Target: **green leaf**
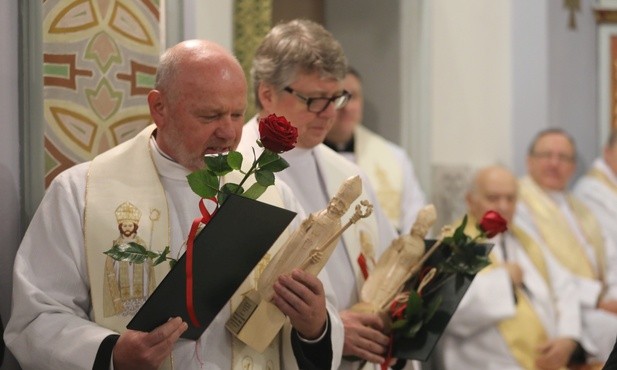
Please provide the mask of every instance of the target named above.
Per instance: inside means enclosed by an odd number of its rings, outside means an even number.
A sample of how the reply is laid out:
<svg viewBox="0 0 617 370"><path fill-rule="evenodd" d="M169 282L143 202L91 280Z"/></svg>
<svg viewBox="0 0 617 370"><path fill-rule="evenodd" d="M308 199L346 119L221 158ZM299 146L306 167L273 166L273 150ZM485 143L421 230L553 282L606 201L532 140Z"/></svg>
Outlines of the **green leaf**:
<svg viewBox="0 0 617 370"><path fill-rule="evenodd" d="M420 296L415 290L411 290L408 300L405 312L405 316L408 320L412 321L416 321L417 319L421 317L422 313L423 300Z"/></svg>
<svg viewBox="0 0 617 370"><path fill-rule="evenodd" d="M472 275L475 275L485 267L489 265L490 265L490 261L487 256L484 256L478 255L476 256L475 256L473 261L470 265L467 272Z"/></svg>
<svg viewBox="0 0 617 370"><path fill-rule="evenodd" d="M466 238L464 231L466 227L467 221L467 215L465 215L461 223L456 229L453 235L456 244Z"/></svg>
<svg viewBox="0 0 617 370"><path fill-rule="evenodd" d="M225 194L242 194L244 190L238 184L232 183L226 183L221 187L220 191Z"/></svg>
<svg viewBox="0 0 617 370"><path fill-rule="evenodd" d="M403 328L407 325L408 321L409 320L404 319L400 319L398 320L397 320L391 324L391 329L393 330L397 330Z"/></svg>
<svg viewBox="0 0 617 370"><path fill-rule="evenodd" d="M252 185L242 194L245 197L252 199L257 199L266 191L267 187L256 182Z"/></svg>
<svg viewBox="0 0 617 370"><path fill-rule="evenodd" d="M411 325L405 334L406 337L408 338L412 338L419 332L423 325L423 321L419 321L412 325Z"/></svg>
<svg viewBox="0 0 617 370"><path fill-rule="evenodd" d="M227 160L228 154L219 154L215 156L204 156L204 160L208 169L213 172L217 176L222 176L232 171L232 169Z"/></svg>
<svg viewBox="0 0 617 370"><path fill-rule="evenodd" d="M164 250L153 260L153 266L155 266L166 261L167 257L167 256L170 252L170 247L168 246L166 246Z"/></svg>
<svg viewBox="0 0 617 370"><path fill-rule="evenodd" d="M170 259L169 262L170 269L171 268L173 268L177 262L178 261L174 259Z"/></svg>
<svg viewBox="0 0 617 370"><path fill-rule="evenodd" d="M455 243L454 238L452 236L448 236L443 238L442 243L444 245L451 245Z"/></svg>
<svg viewBox="0 0 617 370"><path fill-rule="evenodd" d="M218 191L219 181L218 177L213 173L207 169L197 171L193 172L187 176L188 181L189 185L193 191L198 195L203 198L209 198L217 195Z"/></svg>
<svg viewBox="0 0 617 370"><path fill-rule="evenodd" d="M240 170L242 165L243 159L243 157L241 153L236 151L230 151L227 157L227 162L230 167L234 170Z"/></svg>
<svg viewBox="0 0 617 370"><path fill-rule="evenodd" d="M226 183L221 187L220 192L218 196L218 200L219 204L223 204L227 197L231 194L236 194L241 195L244 193L244 189L237 184L233 183Z"/></svg>
<svg viewBox="0 0 617 370"><path fill-rule="evenodd" d="M258 183L266 187L274 184L275 182L275 177L273 173L270 171L261 169L255 172L255 178L257 182Z"/></svg>
<svg viewBox="0 0 617 370"><path fill-rule="evenodd" d="M139 264L144 262L148 257L148 253L147 249L143 246L137 243L133 242L128 242L130 243L119 245L115 245L109 250L103 253L118 261L125 262L137 263Z"/></svg>
<svg viewBox="0 0 617 370"><path fill-rule="evenodd" d="M428 323L432 318L443 301L443 297L440 295L433 299L429 302L426 308L426 314L424 319L424 323Z"/></svg>
<svg viewBox="0 0 617 370"><path fill-rule="evenodd" d="M279 155L266 149L264 149L257 161L257 162L260 167L263 166L267 165L272 162L276 161L279 157Z"/></svg>
<svg viewBox="0 0 617 370"><path fill-rule="evenodd" d="M280 157L279 158L275 160L259 167L261 168L259 169L266 170L273 172L279 172L289 167L289 163L284 159Z"/></svg>

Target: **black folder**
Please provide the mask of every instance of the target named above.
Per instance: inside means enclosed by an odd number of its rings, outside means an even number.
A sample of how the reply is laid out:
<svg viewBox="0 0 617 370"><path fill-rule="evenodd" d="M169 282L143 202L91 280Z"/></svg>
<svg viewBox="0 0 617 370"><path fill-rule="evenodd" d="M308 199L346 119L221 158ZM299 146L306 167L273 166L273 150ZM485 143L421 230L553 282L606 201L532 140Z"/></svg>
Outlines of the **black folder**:
<svg viewBox="0 0 617 370"><path fill-rule="evenodd" d="M128 329L149 332L164 323L170 318L179 316L190 326L181 337L195 340L198 339L272 245L295 216L294 212L237 195L230 195L225 201L212 218L194 240L193 259L193 288L194 307L200 326L194 326L189 318L186 303L186 257L182 256L143 305L127 326Z"/></svg>
<svg viewBox="0 0 617 370"><path fill-rule="evenodd" d="M413 338L396 338L393 347L393 357L397 358L412 359L423 361L427 361L464 295L471 284L475 276L462 273L457 273L447 278L438 278L424 289L423 299L428 307L434 299L442 299L441 303L430 320L426 323ZM449 256L449 249L443 244L427 261L424 266L437 266ZM479 244L475 246L477 255L487 256L492 248L493 244ZM427 250L434 244L436 240L424 240ZM430 286L437 287L430 290Z"/></svg>

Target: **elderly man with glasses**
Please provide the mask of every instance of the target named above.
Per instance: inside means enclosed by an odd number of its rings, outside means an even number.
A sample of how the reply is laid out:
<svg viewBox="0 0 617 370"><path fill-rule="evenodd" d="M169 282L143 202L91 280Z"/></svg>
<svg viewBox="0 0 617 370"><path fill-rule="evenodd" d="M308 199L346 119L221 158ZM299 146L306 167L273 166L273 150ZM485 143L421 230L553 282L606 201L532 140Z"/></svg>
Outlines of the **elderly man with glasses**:
<svg viewBox="0 0 617 370"><path fill-rule="evenodd" d="M583 203L572 195L567 188L576 168L576 150L573 138L565 131L553 128L542 131L535 138L529 148L527 160L528 175L520 180L520 194L515 223L539 240L543 241L545 246L577 281L578 291L572 298L572 304L581 304L583 325L583 346L587 351L589 362L602 363L607 359L617 335L617 274L616 245L606 235L600 224Z"/></svg>
<svg viewBox="0 0 617 370"><path fill-rule="evenodd" d="M362 362L382 363L385 359L389 338L383 333L384 322L377 314L351 312L346 310L359 300L358 295L365 278L366 268L397 235L379 205L367 179L358 167L321 143L333 124L337 110L347 104L351 95L344 90L342 82L346 74L347 62L341 46L322 26L308 20L295 20L275 26L266 36L256 51L251 72L254 86L255 100L260 113L244 126L240 150L249 150L259 136L257 118L273 114L286 117L298 130L298 141L295 149L282 154L291 166L280 173L280 177L291 187L306 212L311 213L324 209L343 181L353 175L361 174L363 182L363 193L359 199L367 199L375 206L373 215L356 223L343 234L325 268L336 294L337 304L345 329L343 353L346 359L355 358L355 362L344 360L341 368L358 368ZM349 219L349 213L342 218L344 223Z"/></svg>

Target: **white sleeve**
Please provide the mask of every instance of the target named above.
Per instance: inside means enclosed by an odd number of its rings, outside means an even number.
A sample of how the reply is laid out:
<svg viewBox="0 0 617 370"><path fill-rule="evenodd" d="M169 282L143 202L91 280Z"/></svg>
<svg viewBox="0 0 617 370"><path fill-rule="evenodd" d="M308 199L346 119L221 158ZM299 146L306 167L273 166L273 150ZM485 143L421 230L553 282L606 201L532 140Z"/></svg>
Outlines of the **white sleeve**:
<svg viewBox="0 0 617 370"><path fill-rule="evenodd" d="M571 338L575 340L580 341L582 331L581 312L581 305L578 301L576 282L572 275L561 265L554 259L554 257L545 250L543 252L550 278L550 286L553 294L558 316L557 327L557 336Z"/></svg>
<svg viewBox="0 0 617 370"><path fill-rule="evenodd" d="M607 288L605 298L615 300L617 300L617 245L615 241L607 235L606 231L603 236L605 243L605 261L604 265L605 277L605 281Z"/></svg>
<svg viewBox="0 0 617 370"><path fill-rule="evenodd" d="M502 267L497 266L495 267L489 267L487 271L482 271L476 275L469 288L448 324L446 330L450 333L457 336L464 337L470 336L487 328L492 327L502 320L513 316L516 311L512 282L506 269Z"/></svg>
<svg viewBox="0 0 617 370"><path fill-rule="evenodd" d="M84 250L82 225L87 164L82 164L60 175L53 181L33 218L18 250L14 265L12 314L5 332L6 343L23 368L68 369L81 369L92 368L97 351L102 340L113 332L92 322L89 316L90 304L89 285Z"/></svg>
<svg viewBox="0 0 617 370"><path fill-rule="evenodd" d="M285 209L287 209L297 213L297 215L294 219L290 225L293 229L297 228L301 223L307 216L305 211L295 196L293 192L289 186L277 175L275 184L278 189L282 199Z"/></svg>

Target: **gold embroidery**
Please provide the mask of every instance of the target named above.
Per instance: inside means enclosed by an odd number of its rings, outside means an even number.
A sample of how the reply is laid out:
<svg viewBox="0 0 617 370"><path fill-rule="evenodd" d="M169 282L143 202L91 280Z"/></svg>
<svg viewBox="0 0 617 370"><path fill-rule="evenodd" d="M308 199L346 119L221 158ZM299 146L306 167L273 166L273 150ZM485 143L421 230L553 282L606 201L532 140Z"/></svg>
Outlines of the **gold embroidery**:
<svg viewBox="0 0 617 370"><path fill-rule="evenodd" d="M388 178L388 173L381 166L376 166L375 170L377 182L376 191L376 195L387 217L396 225L398 225L398 221L400 217L400 193L391 183Z"/></svg>
<svg viewBox="0 0 617 370"><path fill-rule="evenodd" d="M518 287L513 287L517 301L516 310L513 315L500 321L498 327L501 334L512 355L524 369L534 369L537 350L548 338L541 320L524 291ZM544 279L548 279L544 258L538 246L518 228L513 228L513 234L517 238L529 257ZM490 252L489 257L491 264L483 269L479 274L484 274L503 265L496 256L495 252ZM478 224L476 219L468 214L469 218L465 232L474 238L478 232L473 225ZM525 239L520 239L521 235Z"/></svg>
<svg viewBox="0 0 617 370"><path fill-rule="evenodd" d="M149 260L142 264L116 261L108 256L105 261L105 271L104 276L105 290L109 293L104 295L104 300L109 298L112 302L104 302L104 316L106 317L120 314L125 315L134 315L143 303L155 286L154 270ZM125 202L116 207L115 214L118 225L119 237L114 240L112 245L116 245L121 249L129 247L132 242L146 247L146 242L137 234L141 217L141 212L136 206L129 202ZM148 283L145 285L146 278Z"/></svg>
<svg viewBox="0 0 617 370"><path fill-rule="evenodd" d="M253 366L253 359L249 356L245 356L242 361L242 369L247 370L252 370Z"/></svg>
<svg viewBox="0 0 617 370"><path fill-rule="evenodd" d="M567 196L567 200L585 237L594 250L600 270L595 269L584 248L578 241L565 217L551 198L528 176L520 180L520 201L527 205L531 212L537 227L548 248L567 269L579 276L595 279L601 279L603 273L602 269L603 253L603 241L601 235L601 229L591 214L585 207L570 196Z"/></svg>

